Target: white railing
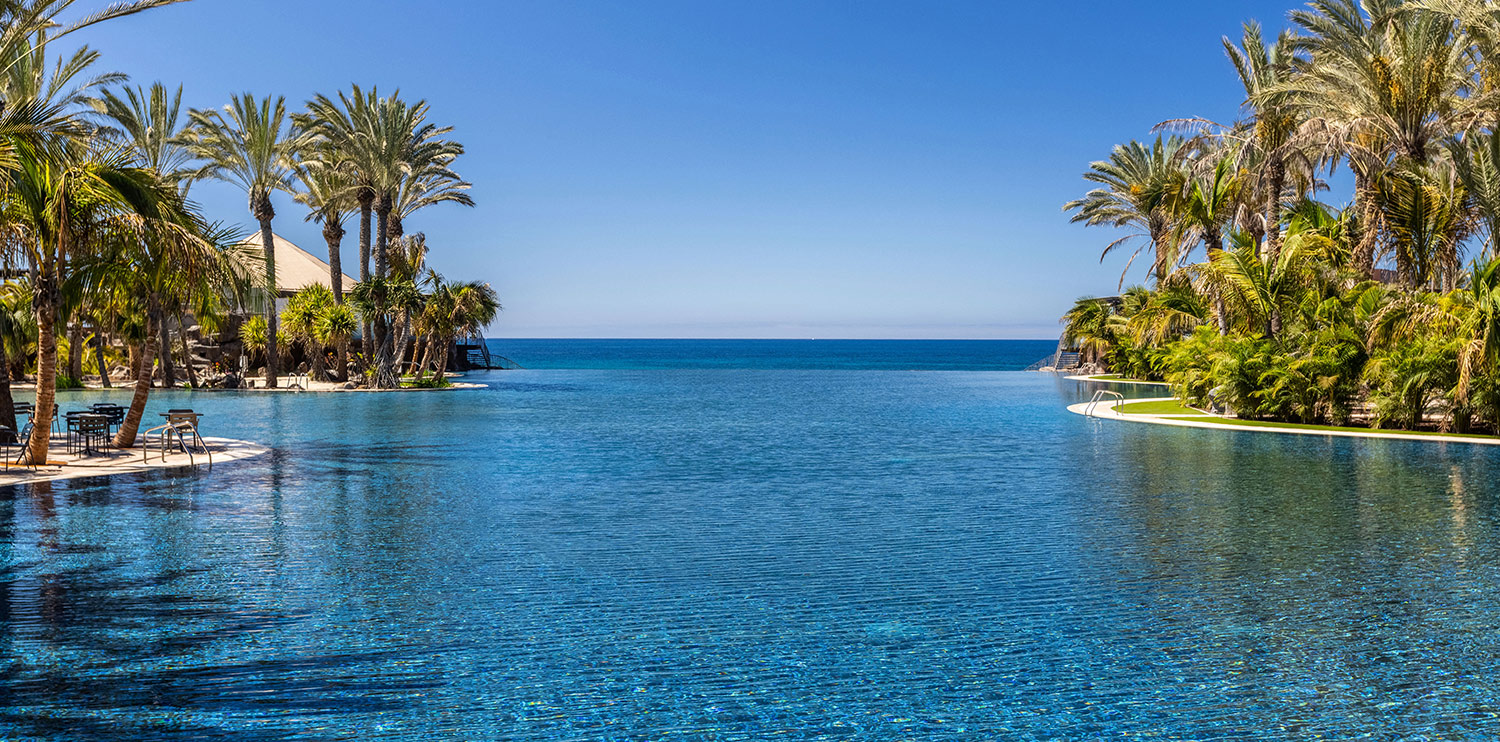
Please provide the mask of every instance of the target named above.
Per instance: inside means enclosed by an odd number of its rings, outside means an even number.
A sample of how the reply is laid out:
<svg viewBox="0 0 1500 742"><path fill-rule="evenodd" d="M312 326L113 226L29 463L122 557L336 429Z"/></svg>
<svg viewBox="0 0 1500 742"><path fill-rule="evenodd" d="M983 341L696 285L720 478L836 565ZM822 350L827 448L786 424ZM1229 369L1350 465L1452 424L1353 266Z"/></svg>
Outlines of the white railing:
<svg viewBox="0 0 1500 742"><path fill-rule="evenodd" d="M1124 403L1125 399L1121 393L1102 389L1095 392L1084 412L1086 416L1092 417L1096 416L1094 413L1099 404L1108 397L1112 397L1120 403Z"/></svg>

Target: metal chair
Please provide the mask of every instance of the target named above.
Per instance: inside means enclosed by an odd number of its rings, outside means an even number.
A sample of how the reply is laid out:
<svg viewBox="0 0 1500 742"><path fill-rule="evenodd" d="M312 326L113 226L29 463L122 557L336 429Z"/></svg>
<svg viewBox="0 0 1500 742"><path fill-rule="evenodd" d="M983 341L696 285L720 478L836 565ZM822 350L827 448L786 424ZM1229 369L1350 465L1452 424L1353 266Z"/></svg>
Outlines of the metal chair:
<svg viewBox="0 0 1500 742"><path fill-rule="evenodd" d="M123 422L127 412L127 408L117 404L111 403L99 403L91 406L91 410L98 414L104 415L107 419L108 425L112 432L117 431Z"/></svg>
<svg viewBox="0 0 1500 742"><path fill-rule="evenodd" d="M7 454L4 458L4 467L7 472L12 465L22 466L21 461L30 447L32 437L35 433L34 419L28 421L23 427L19 436L15 436L16 444L18 448L14 461ZM29 462L24 465L35 472L40 464L36 462Z"/></svg>

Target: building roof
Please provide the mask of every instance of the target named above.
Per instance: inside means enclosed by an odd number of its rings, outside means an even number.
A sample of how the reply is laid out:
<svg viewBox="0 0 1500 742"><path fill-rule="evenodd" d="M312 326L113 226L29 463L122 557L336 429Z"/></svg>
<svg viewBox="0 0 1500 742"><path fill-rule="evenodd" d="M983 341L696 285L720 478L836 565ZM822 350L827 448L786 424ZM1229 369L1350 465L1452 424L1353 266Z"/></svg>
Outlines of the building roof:
<svg viewBox="0 0 1500 742"><path fill-rule="evenodd" d="M273 235L274 239L278 292L283 296L288 296L314 283L319 283L331 289L329 264L279 235ZM352 291L356 281L347 275L342 275L343 285L342 289L345 293ZM256 234L242 243L258 250L262 248L260 237Z"/></svg>

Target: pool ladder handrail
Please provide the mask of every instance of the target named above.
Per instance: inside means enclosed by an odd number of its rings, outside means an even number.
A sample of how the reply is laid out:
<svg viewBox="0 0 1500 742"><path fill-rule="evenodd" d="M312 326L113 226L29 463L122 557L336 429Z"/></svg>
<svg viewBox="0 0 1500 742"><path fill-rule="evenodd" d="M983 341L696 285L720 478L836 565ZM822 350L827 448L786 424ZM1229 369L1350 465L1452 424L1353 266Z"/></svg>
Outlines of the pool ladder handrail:
<svg viewBox="0 0 1500 742"><path fill-rule="evenodd" d="M209 469L212 469L212 456L211 449L192 423L184 420L176 420L149 429L141 436L142 442L143 464L149 462L149 438L153 433L158 436L160 459L165 462L168 448L175 441L177 449L189 456L189 466L196 466L194 448L207 456Z"/></svg>
<svg viewBox="0 0 1500 742"><path fill-rule="evenodd" d="M1098 405L1107 397L1112 397L1122 403L1126 400L1121 393L1109 390L1100 389L1096 391L1085 409L1085 416L1092 417L1096 417L1095 412Z"/></svg>

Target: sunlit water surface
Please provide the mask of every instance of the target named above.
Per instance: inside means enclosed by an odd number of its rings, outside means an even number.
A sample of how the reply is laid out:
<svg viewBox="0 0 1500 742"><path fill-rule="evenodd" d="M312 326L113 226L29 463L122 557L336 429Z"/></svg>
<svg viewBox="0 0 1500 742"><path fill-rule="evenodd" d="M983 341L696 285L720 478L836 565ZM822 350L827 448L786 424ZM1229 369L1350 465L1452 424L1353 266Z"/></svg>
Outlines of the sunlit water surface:
<svg viewBox="0 0 1500 742"><path fill-rule="evenodd" d="M276 453L211 472L54 483L0 490L0 737L8 739L178 739L629 740L1114 738L1128 735L1180 739L1490 738L1500 733L1500 534L1496 534L1498 452L1487 447L1201 431L1090 421L1063 410L1089 393L1076 383L1026 373L847 370L552 370L487 373L487 391L386 395L161 395L154 406L196 406L210 433L265 441ZM64 410L99 395L73 394Z"/></svg>

